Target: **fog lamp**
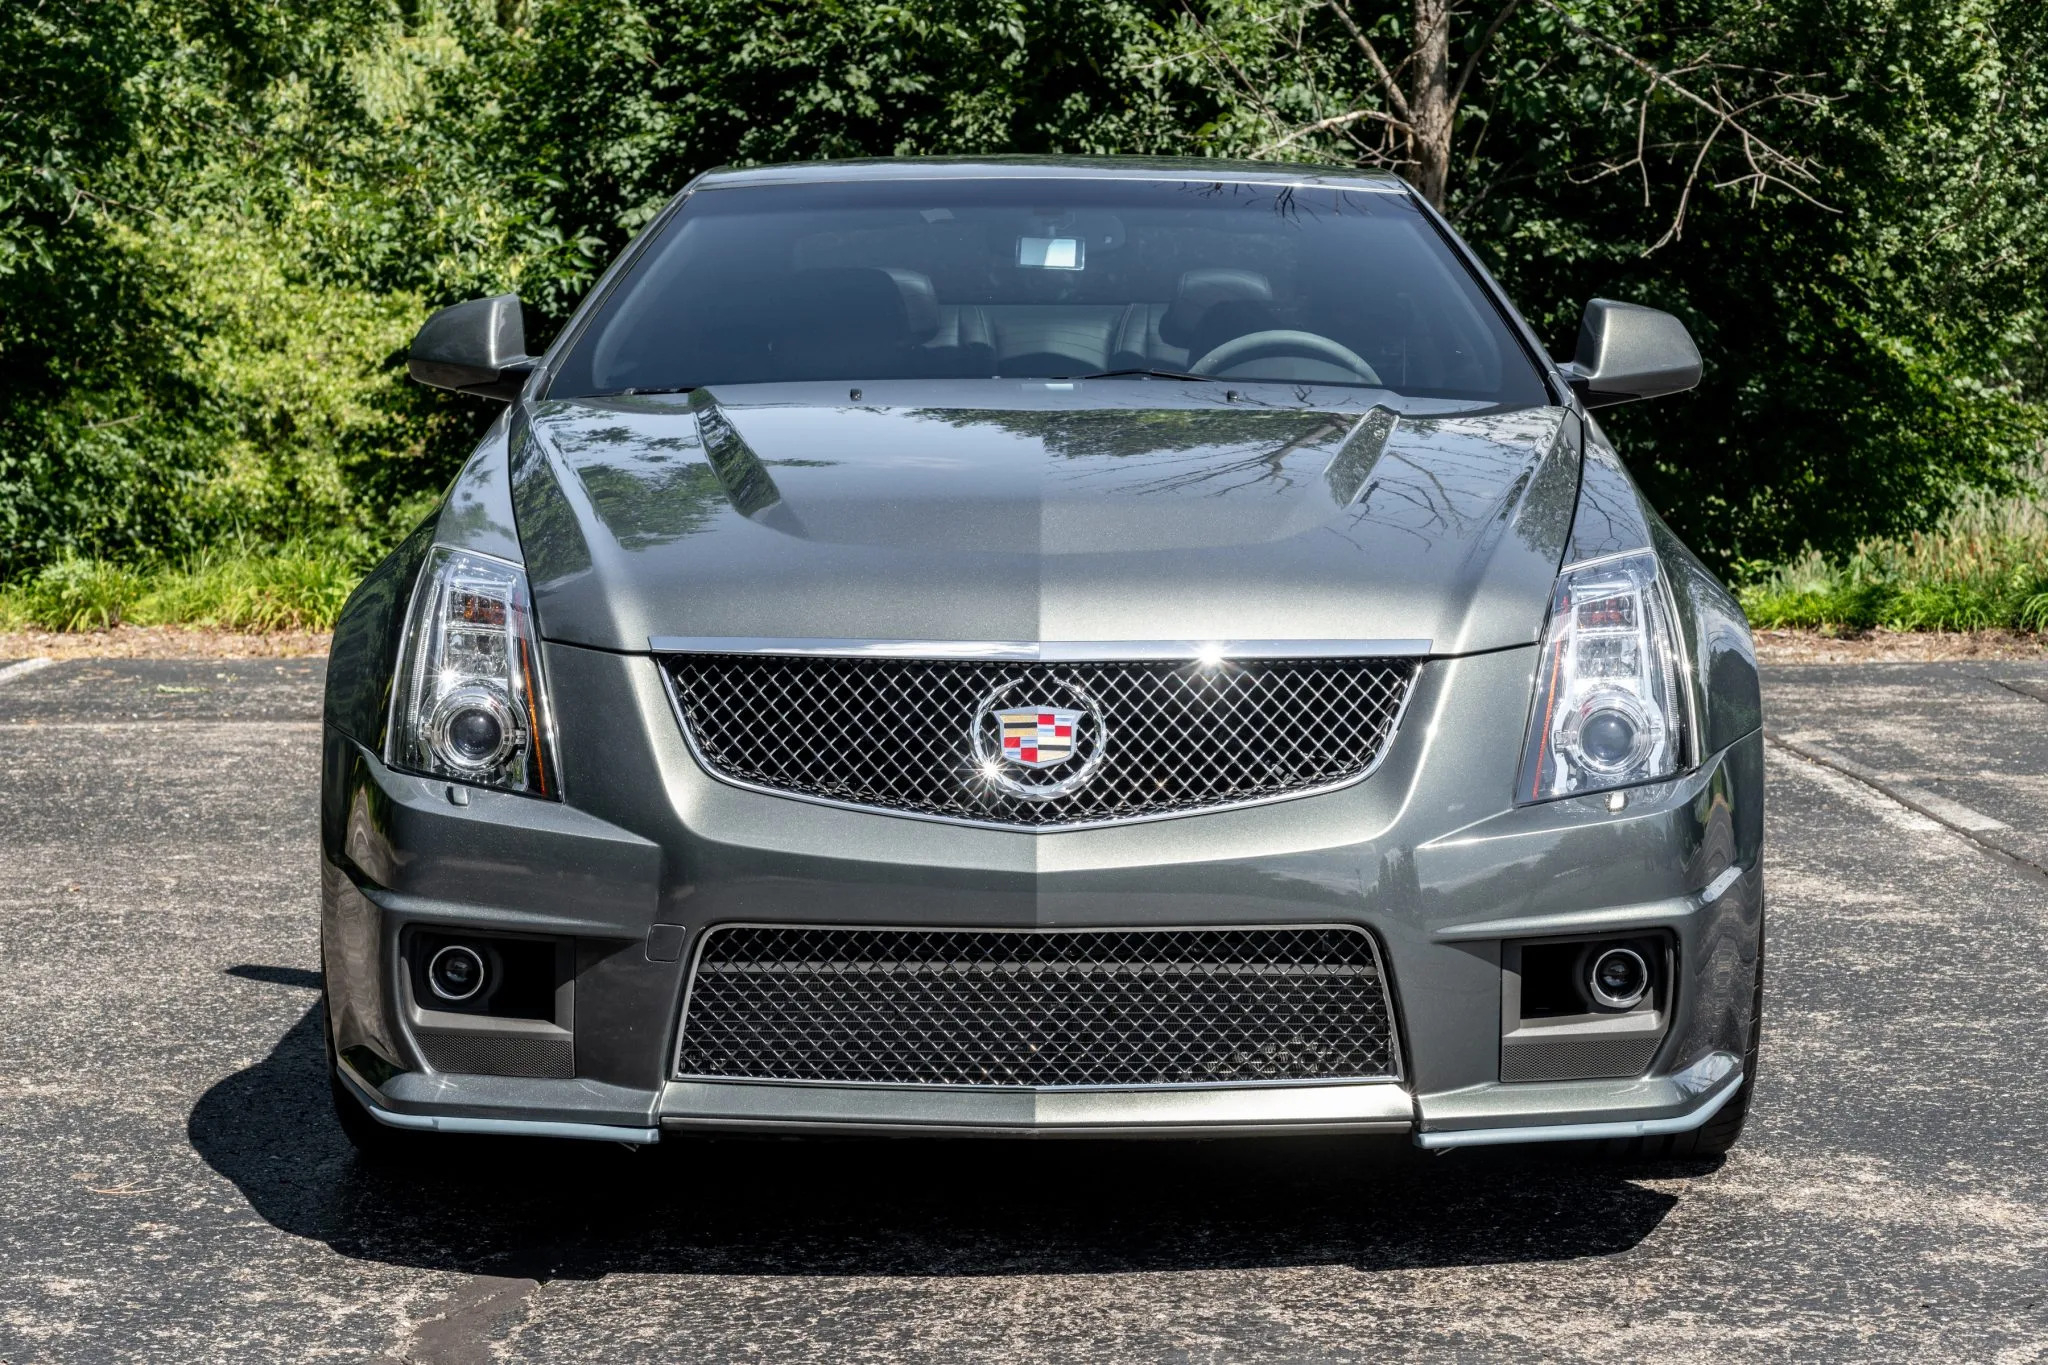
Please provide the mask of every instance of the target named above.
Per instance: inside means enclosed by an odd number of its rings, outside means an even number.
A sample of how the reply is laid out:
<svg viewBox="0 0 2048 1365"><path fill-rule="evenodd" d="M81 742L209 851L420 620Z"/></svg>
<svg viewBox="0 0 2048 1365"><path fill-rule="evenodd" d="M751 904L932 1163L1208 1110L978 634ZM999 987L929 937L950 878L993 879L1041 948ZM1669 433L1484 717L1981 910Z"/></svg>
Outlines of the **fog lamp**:
<svg viewBox="0 0 2048 1365"><path fill-rule="evenodd" d="M1643 999L1650 987L1650 970L1644 958L1632 948L1612 947L1598 953L1593 958L1588 975L1588 991L1597 1003L1612 1009L1630 1009Z"/></svg>

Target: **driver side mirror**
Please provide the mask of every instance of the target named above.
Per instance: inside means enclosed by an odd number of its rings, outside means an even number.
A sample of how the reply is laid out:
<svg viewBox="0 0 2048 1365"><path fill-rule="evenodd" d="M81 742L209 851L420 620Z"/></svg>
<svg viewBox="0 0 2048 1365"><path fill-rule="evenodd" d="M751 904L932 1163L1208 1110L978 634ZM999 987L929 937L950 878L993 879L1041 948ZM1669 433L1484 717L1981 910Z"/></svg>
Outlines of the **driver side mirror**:
<svg viewBox="0 0 2048 1365"><path fill-rule="evenodd" d="M528 375L539 365L539 358L527 355L519 296L508 294L453 305L433 313L415 335L408 352L408 369L412 378L422 384L509 402L516 399Z"/></svg>
<svg viewBox="0 0 2048 1365"><path fill-rule="evenodd" d="M1596 299L1586 304L1573 361L1563 367L1571 386L1588 409L1689 390L1699 383L1703 369L1700 354L1681 320L1665 312L1622 302Z"/></svg>

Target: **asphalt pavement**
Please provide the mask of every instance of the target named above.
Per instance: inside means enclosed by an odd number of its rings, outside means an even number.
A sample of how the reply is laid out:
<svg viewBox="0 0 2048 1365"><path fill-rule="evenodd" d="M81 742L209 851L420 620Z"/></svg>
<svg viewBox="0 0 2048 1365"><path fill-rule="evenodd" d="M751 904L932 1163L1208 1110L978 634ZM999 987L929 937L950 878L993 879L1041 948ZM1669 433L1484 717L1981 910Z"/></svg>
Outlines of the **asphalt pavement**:
<svg viewBox="0 0 2048 1365"><path fill-rule="evenodd" d="M318 661L68 662L26 668L0 664L0 1361L935 1360L1189 1361L1822 1359L2028 1361L2048 1356L2048 952L2048 665L2009 663L1774 668L1769 674L1769 960L1764 1060L1749 1135L1726 1162L1620 1168L1484 1150L1426 1157L1397 1142L668 1141L641 1153L592 1144L464 1142L416 1178L377 1173L356 1163L329 1113L319 1036L315 806Z"/></svg>

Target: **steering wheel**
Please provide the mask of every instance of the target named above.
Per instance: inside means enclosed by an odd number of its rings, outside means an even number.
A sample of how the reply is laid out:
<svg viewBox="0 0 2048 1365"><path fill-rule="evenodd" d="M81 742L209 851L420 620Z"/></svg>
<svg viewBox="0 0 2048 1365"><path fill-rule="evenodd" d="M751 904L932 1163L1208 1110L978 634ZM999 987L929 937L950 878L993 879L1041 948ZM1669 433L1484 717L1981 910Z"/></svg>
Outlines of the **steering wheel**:
<svg viewBox="0 0 2048 1365"><path fill-rule="evenodd" d="M1214 348L1189 367L1191 373L1213 375L1226 368L1248 360L1284 355L1303 356L1333 363L1356 374L1363 382L1378 385L1381 381L1368 362L1340 343L1318 334L1297 330L1265 330L1237 337Z"/></svg>

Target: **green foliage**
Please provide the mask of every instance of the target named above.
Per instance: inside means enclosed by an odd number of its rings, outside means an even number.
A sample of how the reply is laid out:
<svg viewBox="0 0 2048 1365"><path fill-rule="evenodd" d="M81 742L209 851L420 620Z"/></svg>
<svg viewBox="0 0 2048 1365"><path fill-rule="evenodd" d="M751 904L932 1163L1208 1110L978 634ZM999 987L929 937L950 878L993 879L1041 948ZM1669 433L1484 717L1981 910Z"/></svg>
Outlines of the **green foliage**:
<svg viewBox="0 0 2048 1365"><path fill-rule="evenodd" d="M0 579L36 618L131 616L214 548L388 544L444 486L489 410L403 382L404 342L433 306L517 289L541 338L565 317L611 255L692 175L713 165L830 156L1054 151L1366 160L1382 95L1329 7L1310 0L307 0L41 0L0 7ZM2009 489L2048 433L2048 6L2027 0L1521 0L1478 66L1460 115L1449 209L1557 349L1568 350L1583 299L1620 296L1674 309L1700 337L1709 375L1698 395L1617 410L1609 421L1654 500L1693 543L1724 565L1779 557L1808 544L1848 575L1862 544L1907 544L1971 488ZM1756 186L1744 140L1602 48L1588 34L1753 101L1752 132L1810 161L1816 180ZM1362 25L1391 50L1413 13L1406 0L1350 0ZM1452 66L1471 53L1490 3L1462 18ZM190 611L263 616L198 593ZM318 593L280 611L318 620ZM1911 613L1962 612L1930 596Z"/></svg>
<svg viewBox="0 0 2048 1365"><path fill-rule="evenodd" d="M139 624L185 624L241 631L330 630L348 596L374 558L357 546L318 541L294 540L277 547L232 547L208 550L177 570L156 575L134 604L132 619Z"/></svg>
<svg viewBox="0 0 2048 1365"><path fill-rule="evenodd" d="M1177 131L1197 90L1177 77L1168 47L1176 4L1118 0L925 0L921 3L826 0L550 0L536 6L532 27L508 33L478 57L465 132L502 184L520 186L540 219L570 239L616 249L694 175L713 166L836 157L1004 152L1143 153L1186 142ZM526 296L557 315L567 311L602 258L595 255L580 263L559 255L525 274Z"/></svg>
<svg viewBox="0 0 2048 1365"><path fill-rule="evenodd" d="M375 557L368 542L297 539L276 546L236 544L210 548L179 565L140 570L106 561L75 557L60 558L0 593L0 629L95 630L122 624L200 626L248 632L330 629L347 597Z"/></svg>
<svg viewBox="0 0 2048 1365"><path fill-rule="evenodd" d="M0 592L0 628L32 627L66 631L106 629L132 619L132 606L143 591L143 577L128 567L70 556L47 565L17 586Z"/></svg>
<svg viewBox="0 0 2048 1365"><path fill-rule="evenodd" d="M386 193L385 166L405 153L399 133L427 106L424 82L401 79L415 61L395 6L334 0L287 9L237 0L55 0L0 12L0 254L0 582L69 556L147 564L242 535L274 540L344 527L389 539L450 474L482 409L432 397L402 382L401 349L431 304L419 291L426 271L398 284L356 274L338 272L321 248Z"/></svg>
<svg viewBox="0 0 2048 1365"><path fill-rule="evenodd" d="M2048 471L2036 471L2018 492L2000 498L1971 490L1931 529L1904 537L1867 539L1842 558L1832 559L1810 548L1782 565L1750 565L1739 595L1754 626L1849 630L1881 627L1898 630L2048 629Z"/></svg>
<svg viewBox="0 0 2048 1365"><path fill-rule="evenodd" d="M1707 375L1697 393L1602 414L1653 500L1687 540L1715 560L1780 556L1806 543L1843 555L1860 539L1927 526L1963 487L2002 484L2048 433L2048 6L2026 0L1526 0L1495 37L1461 108L1449 209L1560 356L1571 353L1583 300L1609 296L1677 312L1701 344ZM1322 119L1385 105L1368 68L1322 4L1211 0L1195 46L1226 94L1211 146L1267 148ZM1814 180L1754 181L1761 154L1743 137L1585 36L1602 36L1700 91L1727 90L1751 134L1809 162ZM1294 137L1286 151L1356 161L1373 145L1363 122ZM1354 3L1385 44L1406 6ZM1470 55L1491 5L1468 16L1452 65ZM1810 92L1812 101L1772 100L1782 90Z"/></svg>

